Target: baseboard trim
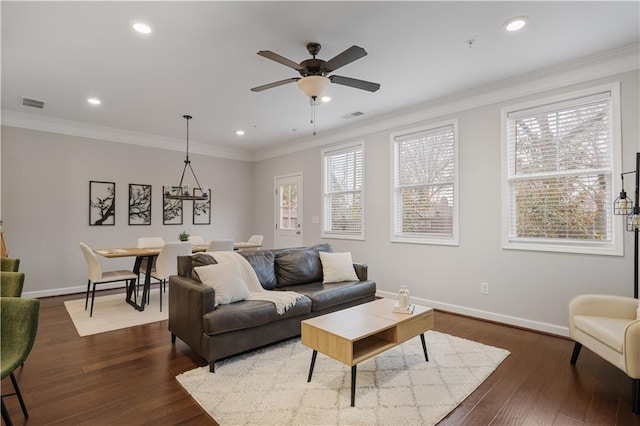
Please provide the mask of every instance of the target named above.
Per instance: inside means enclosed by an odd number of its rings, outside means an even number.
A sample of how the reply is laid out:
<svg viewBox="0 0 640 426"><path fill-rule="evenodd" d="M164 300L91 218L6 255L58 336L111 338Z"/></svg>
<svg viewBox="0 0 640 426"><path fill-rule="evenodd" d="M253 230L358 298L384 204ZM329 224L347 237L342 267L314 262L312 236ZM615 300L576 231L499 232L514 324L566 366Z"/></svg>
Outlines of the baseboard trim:
<svg viewBox="0 0 640 426"><path fill-rule="evenodd" d="M82 286L69 287L54 289L37 291L27 292L23 292L22 296L30 298L40 298L78 294L86 294L86 286ZM116 282L114 283L110 283L100 284L96 287L96 291L115 289L125 289L125 286L123 282ZM155 284L160 281L152 280L150 284Z"/></svg>
<svg viewBox="0 0 640 426"><path fill-rule="evenodd" d="M565 326L536 321L524 318L517 317L486 311L459 305L441 302L412 296L412 300L423 305L432 307L438 310L490 321L545 333L565 337L569 337L569 328ZM397 299L397 294L390 292L379 290L376 293L377 296Z"/></svg>

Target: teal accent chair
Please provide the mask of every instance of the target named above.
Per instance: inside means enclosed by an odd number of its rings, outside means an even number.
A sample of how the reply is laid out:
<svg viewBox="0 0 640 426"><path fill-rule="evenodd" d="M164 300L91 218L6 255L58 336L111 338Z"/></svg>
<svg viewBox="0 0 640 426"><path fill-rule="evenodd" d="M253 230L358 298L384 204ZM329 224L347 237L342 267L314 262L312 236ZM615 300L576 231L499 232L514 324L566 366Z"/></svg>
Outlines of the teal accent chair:
<svg viewBox="0 0 640 426"><path fill-rule="evenodd" d="M0 271L0 297L21 297L23 289L25 277L25 274L21 272L14 272Z"/></svg>
<svg viewBox="0 0 640 426"><path fill-rule="evenodd" d="M1 258L0 259L0 271L17 272L19 271L20 258L7 258L3 257Z"/></svg>
<svg viewBox="0 0 640 426"><path fill-rule="evenodd" d="M33 346L37 332L40 301L36 299L11 297L0 297L1 334L0 348L1 380L9 376L13 385L15 392L10 394L2 395L2 397L16 395L21 406L25 419L28 418L28 413L17 382L14 376L14 372L27 358ZM13 425L2 398L1 408L2 416L7 426Z"/></svg>

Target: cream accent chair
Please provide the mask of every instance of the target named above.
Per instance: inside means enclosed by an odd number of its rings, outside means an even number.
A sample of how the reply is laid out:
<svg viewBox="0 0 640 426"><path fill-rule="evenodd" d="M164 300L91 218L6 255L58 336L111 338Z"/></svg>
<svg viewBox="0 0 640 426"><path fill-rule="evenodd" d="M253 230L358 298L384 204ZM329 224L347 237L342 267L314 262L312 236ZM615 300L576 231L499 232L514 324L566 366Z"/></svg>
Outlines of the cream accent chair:
<svg viewBox="0 0 640 426"><path fill-rule="evenodd" d="M583 345L595 353L623 371L633 380L632 409L634 414L640 414L640 318L638 318L638 299L627 297L611 295L588 294L575 297L569 302L569 321L571 338L576 342L571 359L571 364L575 365L581 349Z"/></svg>
<svg viewBox="0 0 640 426"><path fill-rule="evenodd" d="M209 244L207 252L208 251L233 251L234 249L234 240L212 240Z"/></svg>
<svg viewBox="0 0 640 426"><path fill-rule="evenodd" d="M135 285L135 281L138 276L131 271L125 270L103 272L102 266L97 256L89 246L82 242L79 242L80 247L88 266L88 280L85 304L85 310L87 310L89 293L92 283L94 288L92 289L90 317L92 316L95 294L95 288L97 284L109 283L113 282L133 280L133 285Z"/></svg>
<svg viewBox="0 0 640 426"><path fill-rule="evenodd" d="M177 275L177 257L180 256L192 255L192 244L189 240L185 242L175 242L165 243L162 249L158 255L155 262L155 267L151 273L151 277L160 280L160 311L162 311L162 294L166 287L166 282L171 275ZM150 294L147 300L147 302L150 298Z"/></svg>
<svg viewBox="0 0 640 426"><path fill-rule="evenodd" d="M192 245L196 246L199 245L203 245L201 246L207 245L207 244L201 236L197 235L192 235L189 237L189 241L191 241Z"/></svg>

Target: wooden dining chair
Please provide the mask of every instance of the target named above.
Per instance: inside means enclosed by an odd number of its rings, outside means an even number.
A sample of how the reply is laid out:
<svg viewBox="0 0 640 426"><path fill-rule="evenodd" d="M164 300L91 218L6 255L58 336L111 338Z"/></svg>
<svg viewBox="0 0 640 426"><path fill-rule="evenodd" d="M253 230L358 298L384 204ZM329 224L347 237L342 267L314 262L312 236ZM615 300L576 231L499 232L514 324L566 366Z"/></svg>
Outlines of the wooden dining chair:
<svg viewBox="0 0 640 426"><path fill-rule="evenodd" d="M85 311L87 308L90 289L92 284L90 317L92 317L94 302L96 285L100 284L132 280L135 282L137 275L132 272L127 270L103 271L101 263L97 256L89 246L82 242L79 242L80 247L88 266L88 280L85 304Z"/></svg>

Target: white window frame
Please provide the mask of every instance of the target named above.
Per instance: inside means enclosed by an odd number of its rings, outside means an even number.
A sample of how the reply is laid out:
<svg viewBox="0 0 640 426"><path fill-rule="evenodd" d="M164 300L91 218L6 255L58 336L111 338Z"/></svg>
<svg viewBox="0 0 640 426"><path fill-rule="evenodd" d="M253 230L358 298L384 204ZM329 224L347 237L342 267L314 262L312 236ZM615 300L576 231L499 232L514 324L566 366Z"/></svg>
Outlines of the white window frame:
<svg viewBox="0 0 640 426"><path fill-rule="evenodd" d="M321 150L322 174L321 184L322 204L321 238L345 239L354 240L365 240L365 152L364 141L356 141L354 142L328 147ZM362 160L362 183L359 191L344 191L347 192L359 192L362 205L361 218L361 232L351 232L333 231L327 228L330 224L328 219L330 215L329 209L330 207L327 201L330 194L328 193L326 160L332 154L343 153L349 151L357 151L361 150Z"/></svg>
<svg viewBox="0 0 640 426"><path fill-rule="evenodd" d="M501 109L502 168L502 245L503 249L526 250L586 254L622 256L624 250L623 219L613 215L612 206L621 169L621 155L622 151L620 105L620 82L613 83L545 98L505 107ZM511 237L511 232L513 227L511 211L510 188L509 184L510 176L508 158L510 151L508 130L509 122L508 114L523 110L535 108L543 108L547 105L570 101L595 95L609 91L611 106L610 127L612 143L610 157L611 166L609 196L611 203L608 209L611 223L611 242L588 241L583 243L576 241L554 241L550 239L538 239Z"/></svg>
<svg viewBox="0 0 640 426"><path fill-rule="evenodd" d="M391 208L390 219L391 217L390 241L397 243L405 243L438 245L459 246L459 196L460 192L459 181L459 167L458 154L459 150L458 119L452 119L441 122L403 130L396 132L390 134L390 157L391 161L390 168L391 174L390 178L391 188ZM397 208L396 185L397 187L396 176L397 159L396 156L396 138L415 133L428 132L441 128L444 127L452 127L454 140L454 168L453 191L452 235L444 237L434 235L428 236L422 234L418 235L403 234L401 235L396 232L398 222L401 218L396 217Z"/></svg>

